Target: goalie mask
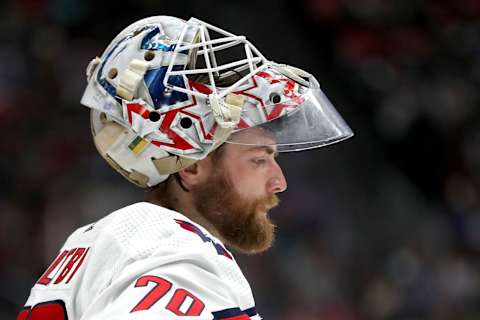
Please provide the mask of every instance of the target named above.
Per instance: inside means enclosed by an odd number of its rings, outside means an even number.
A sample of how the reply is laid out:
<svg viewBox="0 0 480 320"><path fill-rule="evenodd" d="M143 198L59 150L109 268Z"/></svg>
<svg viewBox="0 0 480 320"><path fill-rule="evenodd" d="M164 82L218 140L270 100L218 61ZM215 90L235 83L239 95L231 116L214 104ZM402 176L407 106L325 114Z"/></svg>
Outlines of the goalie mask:
<svg viewBox="0 0 480 320"><path fill-rule="evenodd" d="M207 156L210 152L223 143L252 144L256 142L230 138L232 133L254 127L268 130L279 152L303 150L328 145L351 137L353 133L320 89L314 77L306 72L290 66L278 64L268 60L243 36L235 35L194 18L187 21L167 16L157 16L141 20L129 26L118 35L107 48L101 57L93 59L87 69L88 85L80 102L91 109L91 126L95 144L101 155L118 171L130 181L142 187L150 187L162 182L171 174Z"/></svg>

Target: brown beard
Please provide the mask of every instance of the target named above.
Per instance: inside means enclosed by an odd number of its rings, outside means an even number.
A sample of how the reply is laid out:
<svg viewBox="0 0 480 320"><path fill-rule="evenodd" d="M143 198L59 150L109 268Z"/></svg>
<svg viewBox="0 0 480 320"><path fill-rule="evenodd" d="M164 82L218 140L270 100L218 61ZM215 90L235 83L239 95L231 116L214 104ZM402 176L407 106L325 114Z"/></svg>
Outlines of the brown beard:
<svg viewBox="0 0 480 320"><path fill-rule="evenodd" d="M243 253L252 254L262 252L270 248L274 239L274 232L275 226L268 217L266 213L268 210L278 205L278 197L273 195L262 198L252 199L247 199L238 193L231 180L223 170L216 170L206 183L192 190L196 207L199 212L215 227L225 244L234 248Z"/></svg>

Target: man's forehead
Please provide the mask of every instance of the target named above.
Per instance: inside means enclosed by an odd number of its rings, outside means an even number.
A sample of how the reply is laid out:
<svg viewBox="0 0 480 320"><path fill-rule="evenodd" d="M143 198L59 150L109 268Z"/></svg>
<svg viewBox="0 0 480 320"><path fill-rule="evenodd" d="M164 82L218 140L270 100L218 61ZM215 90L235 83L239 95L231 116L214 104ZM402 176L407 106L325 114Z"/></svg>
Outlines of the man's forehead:
<svg viewBox="0 0 480 320"><path fill-rule="evenodd" d="M276 152L276 142L274 134L270 131L257 127L252 127L254 128L245 129L234 133L229 137L228 141L234 143L247 145L262 146L269 146L273 147Z"/></svg>
<svg viewBox="0 0 480 320"><path fill-rule="evenodd" d="M268 154L273 154L276 156L278 155L277 148L275 145L262 145L258 146L258 145L256 146L247 146L247 151L263 151L267 153Z"/></svg>

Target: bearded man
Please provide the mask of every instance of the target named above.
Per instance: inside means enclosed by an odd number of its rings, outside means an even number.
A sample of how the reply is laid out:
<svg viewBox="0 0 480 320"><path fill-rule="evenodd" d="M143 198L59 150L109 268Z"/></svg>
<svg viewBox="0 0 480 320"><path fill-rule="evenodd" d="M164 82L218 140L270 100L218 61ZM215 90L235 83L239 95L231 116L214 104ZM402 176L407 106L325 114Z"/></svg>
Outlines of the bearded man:
<svg viewBox="0 0 480 320"><path fill-rule="evenodd" d="M136 203L116 211L89 225L77 229L67 240L50 266L35 284L18 320L35 319L63 320L68 319L229 319L234 320L259 319L250 286L227 247L249 254L266 251L274 240L274 227L267 212L278 204L277 194L286 190L287 182L276 160L278 153L316 148L352 137L352 132L320 89L313 75L297 68L268 61L244 36L238 36L194 18L187 21L167 16L157 16L141 20L129 26L114 39L100 58L94 58L87 68L88 84L81 102L91 109L91 125L94 143L102 157L117 171L134 184L149 190L147 201ZM228 50L239 47L245 56L231 62Z"/></svg>

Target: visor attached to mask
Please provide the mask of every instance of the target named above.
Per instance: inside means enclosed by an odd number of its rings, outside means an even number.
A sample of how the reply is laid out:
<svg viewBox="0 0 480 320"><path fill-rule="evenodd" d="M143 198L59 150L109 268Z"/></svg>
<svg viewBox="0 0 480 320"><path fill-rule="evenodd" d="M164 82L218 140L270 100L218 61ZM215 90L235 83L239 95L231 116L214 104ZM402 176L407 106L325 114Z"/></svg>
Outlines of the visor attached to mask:
<svg viewBox="0 0 480 320"><path fill-rule="evenodd" d="M259 146L264 145L276 146L278 152L285 152L306 150L325 146L353 137L353 132L336 110L320 88L309 88L299 95L287 101L282 101L262 106L258 104L246 104L242 113L249 114L249 119L253 113L260 117L265 117L266 122L249 128L248 123L240 122L238 127L233 134L228 137L224 142L235 144ZM256 108L250 111L249 108Z"/></svg>

